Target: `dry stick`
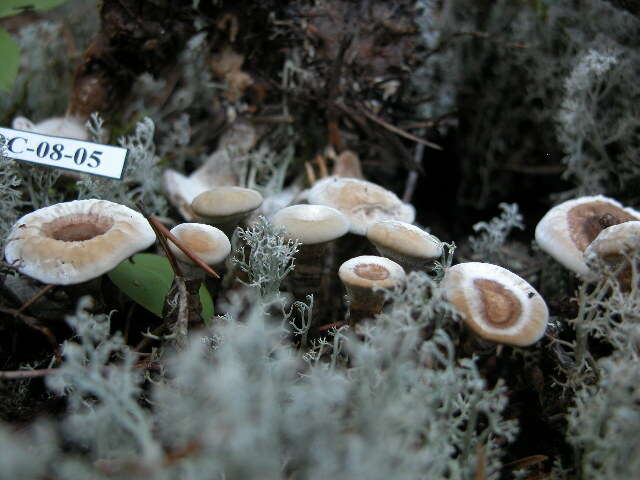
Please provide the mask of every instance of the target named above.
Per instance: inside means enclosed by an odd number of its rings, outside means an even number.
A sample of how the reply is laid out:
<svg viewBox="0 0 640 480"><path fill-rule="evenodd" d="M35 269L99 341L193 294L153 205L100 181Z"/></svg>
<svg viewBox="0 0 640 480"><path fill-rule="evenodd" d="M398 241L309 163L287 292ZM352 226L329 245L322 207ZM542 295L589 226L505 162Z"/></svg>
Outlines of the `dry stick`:
<svg viewBox="0 0 640 480"><path fill-rule="evenodd" d="M376 123L382 126L388 130L398 135L406 138L418 143L423 144L431 148L438 150L443 150L442 147L432 142L423 139L401 129L374 115L365 109L363 108L359 110L367 117L367 118Z"/></svg>
<svg viewBox="0 0 640 480"><path fill-rule="evenodd" d="M36 301L41 297L47 293L47 292L55 287L55 285L50 284L48 285L47 285L43 288L36 294L23 304L17 311L17 313L21 313L23 312Z"/></svg>
<svg viewBox="0 0 640 480"><path fill-rule="evenodd" d="M325 159L322 155L317 155L316 159L316 163L318 164L320 172L320 176L321 178L325 178L329 176L327 165Z"/></svg>
<svg viewBox="0 0 640 480"><path fill-rule="evenodd" d="M175 276L181 276L182 274L177 262L167 243L166 239L155 223L150 221L152 220L148 217L146 217L151 226L154 231L159 242L169 261Z"/></svg>
<svg viewBox="0 0 640 480"><path fill-rule="evenodd" d="M0 312L7 313L21 320L28 326L33 329L38 331L47 337L48 341L55 349L58 344L57 340L54 334L46 327L39 324L39 320L33 317L24 314L15 309L2 306L0 306Z"/></svg>
<svg viewBox="0 0 640 480"><path fill-rule="evenodd" d="M48 368L46 369L18 370L8 371L0 371L0 379L7 380L16 380L42 377L58 373L63 369L59 368ZM133 369L149 369L153 368L153 364L148 361L142 361L133 365ZM104 370L108 370L111 366L106 366Z"/></svg>
<svg viewBox="0 0 640 480"><path fill-rule="evenodd" d="M323 325L319 327L318 326L318 331L324 331L329 330L332 328L338 328L342 326L347 324L347 322L343 321L337 321L339 322L335 322Z"/></svg>
<svg viewBox="0 0 640 480"><path fill-rule="evenodd" d="M316 181L316 177L315 173L311 164L307 161L305 164L306 175L307 175L310 186L314 185Z"/></svg>
<svg viewBox="0 0 640 480"><path fill-rule="evenodd" d="M36 378L54 374L60 371L60 368L51 368L47 369L22 370L12 371L0 371L0 379L7 380L17 380L31 378Z"/></svg>
<svg viewBox="0 0 640 480"><path fill-rule="evenodd" d="M415 170L410 170L407 177L405 188L402 199L406 203L410 203L414 193L416 186L418 178L418 172ZM414 165L421 165L421 161L424 153L425 145L421 143L417 143L414 155Z"/></svg>

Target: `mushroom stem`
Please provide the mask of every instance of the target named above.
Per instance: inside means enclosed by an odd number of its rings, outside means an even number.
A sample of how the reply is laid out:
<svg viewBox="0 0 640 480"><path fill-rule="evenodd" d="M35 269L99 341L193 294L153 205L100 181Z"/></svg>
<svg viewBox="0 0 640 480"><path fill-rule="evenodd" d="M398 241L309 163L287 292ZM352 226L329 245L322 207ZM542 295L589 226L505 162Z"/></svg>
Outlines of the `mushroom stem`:
<svg viewBox="0 0 640 480"><path fill-rule="evenodd" d="M347 291L349 311L349 324L352 328L361 321L373 317L382 311L386 297L383 289L393 288L405 279L405 272L401 266L387 258L374 256L361 256L353 258L342 264L339 270L339 275Z"/></svg>
<svg viewBox="0 0 640 480"><path fill-rule="evenodd" d="M370 319L381 312L385 301L384 293L380 291L375 292L368 288L352 287L347 287L349 300L349 326L353 328L359 323L366 319Z"/></svg>
<svg viewBox="0 0 640 480"><path fill-rule="evenodd" d="M295 258L295 267L290 275L291 283L291 290L294 296L298 299L303 299L309 294L313 294L316 299L322 290L323 279L326 277L325 261L327 252L330 250L329 243L322 243L318 244L301 244Z"/></svg>

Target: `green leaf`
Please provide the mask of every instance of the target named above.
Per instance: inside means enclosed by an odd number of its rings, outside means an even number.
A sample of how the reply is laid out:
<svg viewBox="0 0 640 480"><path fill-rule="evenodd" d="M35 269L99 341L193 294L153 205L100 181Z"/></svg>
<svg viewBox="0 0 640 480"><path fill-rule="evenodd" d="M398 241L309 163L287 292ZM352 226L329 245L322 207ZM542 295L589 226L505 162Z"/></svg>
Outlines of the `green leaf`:
<svg viewBox="0 0 640 480"><path fill-rule="evenodd" d="M6 17L19 14L28 11L42 11L54 8L67 2L69 0L0 0L0 17Z"/></svg>
<svg viewBox="0 0 640 480"><path fill-rule="evenodd" d="M142 253L134 255L131 260L125 260L108 274L112 282L134 301L157 316L162 318L162 311L165 297L171 286L174 275L167 258L159 255ZM206 287L202 285L199 292L202 309L203 319L208 320L214 314L213 301Z"/></svg>
<svg viewBox="0 0 640 480"><path fill-rule="evenodd" d="M0 90L10 92L18 72L20 61L20 51L18 45L6 30L0 28Z"/></svg>

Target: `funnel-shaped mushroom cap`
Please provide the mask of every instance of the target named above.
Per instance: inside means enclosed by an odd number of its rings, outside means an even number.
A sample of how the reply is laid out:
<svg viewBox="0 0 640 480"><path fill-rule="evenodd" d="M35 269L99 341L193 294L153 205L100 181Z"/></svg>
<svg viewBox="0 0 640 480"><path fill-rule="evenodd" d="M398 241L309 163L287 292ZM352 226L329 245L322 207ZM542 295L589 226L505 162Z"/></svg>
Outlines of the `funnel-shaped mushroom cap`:
<svg viewBox="0 0 640 480"><path fill-rule="evenodd" d="M97 277L116 267L119 263L137 252L145 249L154 243L156 237L147 220L139 213L125 206L104 200L89 199L62 203L37 210L24 216L17 221L7 239L5 250L5 256L8 263L15 264L20 272L48 284L66 285L80 283Z"/></svg>
<svg viewBox="0 0 640 480"><path fill-rule="evenodd" d="M321 205L309 205L301 204L287 207L280 210L273 215L272 222L274 225L284 227L288 238L299 240L303 244L310 245L332 241L346 234L349 229L349 223L345 216L339 211L333 208Z"/></svg>
<svg viewBox="0 0 640 480"><path fill-rule="evenodd" d="M233 221L254 211L262 205L263 197L259 192L251 189L233 186L224 186L211 189L200 194L194 198L191 206L195 214L205 219L223 223Z"/></svg>
<svg viewBox="0 0 640 480"><path fill-rule="evenodd" d="M369 227L380 220L391 219L412 223L415 218L415 210L411 205L403 203L395 194L371 182L352 178L343 178L329 177L316 183L309 192L308 199L310 204L317 204L331 206L341 211L351 222L350 232L364 236Z"/></svg>
<svg viewBox="0 0 640 480"><path fill-rule="evenodd" d="M541 220L536 227L535 238L539 246L567 268L581 276L588 277L590 272L583 257L583 253L587 247L598 235L605 228L628 221L640 220L640 212L624 207L613 199L599 195L579 198L562 203L552 208Z"/></svg>
<svg viewBox="0 0 640 480"><path fill-rule="evenodd" d="M55 117L47 119L37 124L35 124L25 117L16 117L12 123L12 127L19 130L28 131L48 135L84 140L88 140L88 134L83 123L79 118L69 116L67 117Z"/></svg>
<svg viewBox="0 0 640 480"><path fill-rule="evenodd" d="M208 225L196 223L184 223L178 225L171 229L171 233L203 260L207 265L215 265L220 263L226 259L230 253L231 247L228 237L219 229ZM188 264L193 264L192 260L170 241L169 246L172 252L178 260Z"/></svg>
<svg viewBox="0 0 640 480"><path fill-rule="evenodd" d="M367 255L353 258L343 263L339 269L339 276L343 283L348 287L358 287L366 289L373 289L373 287L387 288L388 289L392 288L402 281L405 277L405 272L403 268L395 262L387 258L376 256L365 256Z"/></svg>
<svg viewBox="0 0 640 480"><path fill-rule="evenodd" d="M543 336L548 320L548 311L546 303L535 289L521 277L499 266L486 263L470 262L456 265L448 269L441 285L447 299L464 317L465 323L481 338L500 343L521 346L531 345Z"/></svg>
<svg viewBox="0 0 640 480"><path fill-rule="evenodd" d="M382 255L387 256L400 263L414 264L427 262L440 257L443 251L442 243L436 237L413 225L405 222L394 220L384 220L374 224L367 232L367 237L378 249Z"/></svg>

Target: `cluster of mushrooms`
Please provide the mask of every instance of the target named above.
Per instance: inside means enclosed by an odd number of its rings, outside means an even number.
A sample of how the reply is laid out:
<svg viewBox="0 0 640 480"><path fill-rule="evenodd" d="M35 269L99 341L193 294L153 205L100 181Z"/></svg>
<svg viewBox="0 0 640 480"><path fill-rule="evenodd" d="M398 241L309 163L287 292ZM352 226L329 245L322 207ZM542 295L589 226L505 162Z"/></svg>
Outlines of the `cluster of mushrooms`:
<svg viewBox="0 0 640 480"><path fill-rule="evenodd" d="M349 258L336 269L348 295L349 323L353 326L365 318L371 318L382 310L385 298L380 288L390 289L402 283L410 271L430 271L443 253L443 242L414 224L415 209L381 186L363 179L357 156L346 151L336 159L332 175L326 175L297 197L298 203L287 206L265 208L262 195L254 190L231 185L219 185L208 180L225 154L223 149L214 154L205 165L188 177L171 170L165 171L165 186L169 198L187 221L173 228L170 232L208 265L220 266L231 253L230 237L237 227L250 223L259 214L267 214L274 225L284 229L286 237L301 242L290 284L294 297L304 299L308 293L320 299L315 308L323 307L322 295L338 265L333 266L336 241L348 234L365 237L377 248L380 256L366 255ZM16 222L6 243L5 259L24 274L48 284L69 285L86 282L107 272L135 253L149 248L157 237L144 216L128 207L104 200L79 200L46 207L26 215ZM460 313L466 325L479 337L490 342L528 347L544 335L549 315L545 301L531 285L515 274L499 266L481 262L466 262L448 268L441 284L447 299ZM620 264L625 253L640 249L640 213L601 195L567 201L551 209L536 227L536 240L542 249L586 281L594 278L588 260L597 257L613 265ZM169 244L185 278L201 278L204 272L175 245ZM218 170L217 183L233 182L230 175L222 181ZM238 147L244 151L251 148L252 140Z"/></svg>

